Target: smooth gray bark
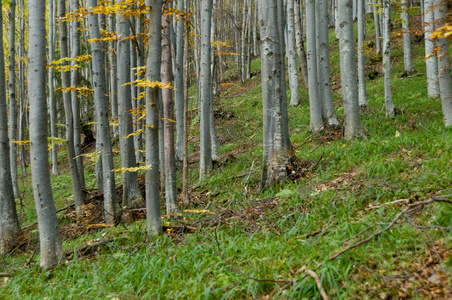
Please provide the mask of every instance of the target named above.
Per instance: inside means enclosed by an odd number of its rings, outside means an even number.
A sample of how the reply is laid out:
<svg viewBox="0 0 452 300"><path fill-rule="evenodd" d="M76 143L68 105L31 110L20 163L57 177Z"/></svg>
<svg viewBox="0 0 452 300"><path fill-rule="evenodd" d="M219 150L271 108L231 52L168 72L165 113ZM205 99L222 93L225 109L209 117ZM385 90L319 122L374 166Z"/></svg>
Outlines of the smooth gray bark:
<svg viewBox="0 0 452 300"><path fill-rule="evenodd" d="M424 16L425 26L424 28L425 32L425 54L428 59L425 59L426 63L426 70L427 84L428 96L434 98L438 97L440 93L439 88L438 75L437 62L437 58L433 53L435 46L435 41L429 36L435 31L434 18L434 5L433 0L425 0L425 8L426 12Z"/></svg>
<svg viewBox="0 0 452 300"><path fill-rule="evenodd" d="M304 88L308 90L308 74L307 67L306 54L304 45L303 32L303 15L301 14L302 8L301 10L302 0L295 0L294 4L295 18L295 23L294 21L295 28L296 46L298 58L298 61Z"/></svg>
<svg viewBox="0 0 452 300"><path fill-rule="evenodd" d="M364 45L365 31L365 21L364 0L358 0L358 80L359 88L358 92L359 96L359 105L362 107L368 107L368 102L366 86L365 63L365 57L364 53L365 49Z"/></svg>
<svg viewBox="0 0 452 300"><path fill-rule="evenodd" d="M55 72L53 68L49 68L48 72L49 100L50 129L50 134L52 138L57 138L56 123L56 109L54 93L54 72ZM54 8L55 0L49 0L49 35L48 40L49 48L49 59L51 63L54 60L55 44L55 13ZM52 166L52 175L54 176L58 175L58 165L57 148L57 144L54 142L51 150Z"/></svg>
<svg viewBox="0 0 452 300"><path fill-rule="evenodd" d="M10 141L8 136L7 111L7 104L5 74L5 69L4 60L0 58L0 254L6 254L16 242L20 231L20 227L16 207L11 174L10 147ZM3 43L0 46L0 57L4 58ZM3 14L0 14L0 25L3 25ZM0 33L0 40L3 40L3 30ZM0 9L2 8L2 4L0 2Z"/></svg>
<svg viewBox="0 0 452 300"><path fill-rule="evenodd" d="M438 62L438 77L440 93L442 105L443 117L446 128L452 126L452 90L450 70L449 45L447 38L443 37L437 40L437 46L439 47L439 51L437 52ZM435 8L434 17L435 15L435 24L436 28L440 28L444 26L446 22L447 13L447 9L446 5L443 0L434 0Z"/></svg>
<svg viewBox="0 0 452 300"><path fill-rule="evenodd" d="M112 147L108 114L108 100L106 97L106 85L104 65L105 61L104 46L104 42L96 42L91 42L92 60L92 71L95 109L98 125L97 138L99 142L101 153L102 166L104 201L104 215L107 224L114 225L118 212L118 203L116 197L116 192L112 151ZM88 14L88 19L89 37L96 40L101 38L100 34L98 18L97 14ZM87 4L88 8L97 6L97 0L89 0Z"/></svg>
<svg viewBox="0 0 452 300"><path fill-rule="evenodd" d="M200 180L201 180L212 171L212 155L210 126L211 124L211 117L212 91L211 87L212 83L211 68L211 45L210 47L212 0L201 0L201 52L200 61L201 65L200 74L200 143Z"/></svg>
<svg viewBox="0 0 452 300"><path fill-rule="evenodd" d="M394 117L395 115L394 107L392 99L391 78L391 74L390 39L390 0L383 0L383 15L384 19L383 28L383 68L385 87L385 100L386 116L390 118Z"/></svg>
<svg viewBox="0 0 452 300"><path fill-rule="evenodd" d="M71 92L72 109L73 115L73 126L74 144L74 148L76 160L76 164L78 171L79 175L80 187L86 189L84 173L83 159L81 145L81 134L80 111L79 99L78 95L78 91L75 90ZM70 32L71 38L70 42L71 46L71 58L77 58L80 54L80 39L79 22L75 17L70 23ZM71 87L78 87L80 83L79 82L79 71L75 68L71 68L71 75L70 82ZM70 0L71 10L73 12L77 12L79 9L79 0ZM70 63L73 67L79 63L74 60Z"/></svg>
<svg viewBox="0 0 452 300"><path fill-rule="evenodd" d="M316 20L315 15L315 6L316 4L314 0L306 0L306 25L307 31L306 35L307 43L307 58L308 70L309 92L310 114L310 130L313 132L323 129L322 110L322 105L319 93L319 88L317 64L316 32L316 28L315 24Z"/></svg>
<svg viewBox="0 0 452 300"><path fill-rule="evenodd" d="M45 268L49 268L59 263L64 256L53 197L51 187L48 157L47 130L42 130L47 127L46 78L46 37L45 14L45 0L30 0L28 4L31 9L29 11L29 28L28 35L29 47L28 60L29 64L28 73L28 91L31 99L30 104L30 148L33 190L38 222L38 226L40 241L40 265Z"/></svg>
<svg viewBox="0 0 452 300"><path fill-rule="evenodd" d="M290 86L291 94L290 105L298 105L300 101L299 93L298 74L296 54L295 55L296 42L295 31L294 0L287 0L287 15L288 41L287 46L288 66L288 70Z"/></svg>
<svg viewBox="0 0 452 300"><path fill-rule="evenodd" d="M319 22L318 43L319 47L317 50L318 54L318 68L319 88L322 92L320 94L322 98L322 112L323 120L327 122L329 125L334 127L340 125L336 117L332 96L330 73L329 48L328 21L328 0L319 0L317 4L319 7Z"/></svg>
<svg viewBox="0 0 452 300"><path fill-rule="evenodd" d="M284 37L281 33L281 20L278 20L278 13L282 8L281 3L275 0L263 0L259 2L259 22L261 34L262 95L263 107L263 169L261 187L263 188L276 182L280 182L284 180L286 176L286 166L288 162L288 152L284 143L284 122L288 121L282 114L287 114L282 107L285 99L281 85L284 79L283 64L284 51L282 46L284 42Z"/></svg>
<svg viewBox="0 0 452 300"><path fill-rule="evenodd" d="M164 88L162 90L164 122L163 123L164 128L165 160L165 193L167 214L178 213L179 211L177 203L176 180L175 154L174 135L174 128L173 124L174 116L174 106L172 89ZM162 83L172 83L172 63L171 50L170 27L167 16L163 16L162 22L163 26L162 47L162 62L161 67Z"/></svg>
<svg viewBox="0 0 452 300"><path fill-rule="evenodd" d="M176 43L175 47L176 51L175 64L174 76L175 94L176 118L176 132L177 136L176 141L176 160L182 162L183 158L183 145L184 123L183 119L184 115L184 91L183 89L184 81L184 20L178 20L176 26ZM177 9L180 11L184 11L184 0L178 0L178 4Z"/></svg>
<svg viewBox="0 0 452 300"><path fill-rule="evenodd" d="M374 24L376 35L376 52L377 54L381 54L381 48L382 50L381 43L381 31L380 18L379 7L377 7L377 1L376 0L372 0L373 4L372 3L373 9L374 20Z"/></svg>
<svg viewBox="0 0 452 300"><path fill-rule="evenodd" d="M110 78L109 95L111 107L111 114L113 123L116 123L118 120L118 96L117 73L117 57L116 53L117 49L117 41L109 41L109 51L108 55L109 55ZM108 21L108 27L110 32L116 32L116 21L115 14L110 14ZM119 130L117 125L113 125L113 132L116 137ZM115 0L112 0L111 5L115 5Z"/></svg>
<svg viewBox="0 0 452 300"><path fill-rule="evenodd" d="M19 195L17 168L17 144L14 142L17 141L17 118L16 79L15 40L15 29L16 31L15 23L16 21L15 16L16 4L15 0L10 0L9 21L9 85L9 122L10 144L11 175L14 195L14 198L18 199Z"/></svg>
<svg viewBox="0 0 452 300"><path fill-rule="evenodd" d="M143 27L142 25L143 19L142 15L141 17L136 19L136 31L138 36L137 43L138 50L137 57L137 66L141 68L144 64L144 53L143 40L141 36L139 35L143 33ZM144 163L143 146L143 138L144 134L138 134L136 138L136 157L137 163ZM137 87L137 93L138 97L137 102L137 109L141 112L144 108L143 101L142 92L144 92L144 87ZM137 115L141 117L136 120L136 130L138 131L143 130L143 119L141 118L142 114ZM138 72L137 79L142 81L143 76L141 72Z"/></svg>
<svg viewBox="0 0 452 300"><path fill-rule="evenodd" d="M75 153L74 132L74 125L73 110L71 100L71 94L67 91L63 91L63 99L65 115L66 135L67 144L66 145L69 169L72 183L75 205L77 214L81 213L81 208L84 204L84 196L81 183L80 176ZM68 46L67 23L62 20L66 15L66 5L65 0L59 0L58 3L59 29L60 53L61 58L68 58ZM62 87L67 88L71 86L70 77L70 73L63 70L61 71L62 81ZM64 67L68 65L68 61L64 61L61 66Z"/></svg>
<svg viewBox="0 0 452 300"><path fill-rule="evenodd" d="M160 234L162 231L162 226L160 206L160 187L159 164L159 143L158 139L159 129L159 87L146 87L146 166L151 167L146 172L146 197L147 219L147 229L148 235L153 236ZM148 32L150 35L148 42L148 54L146 66L146 79L151 82L156 81L160 81L161 77L161 34L162 0L147 0L146 5L151 7L148 14L149 25Z"/></svg>
<svg viewBox="0 0 452 300"><path fill-rule="evenodd" d="M364 137L363 127L362 127L359 107L357 81L356 73L355 42L353 29L352 10L352 0L339 0L338 7L338 24L340 28L339 41L341 79L342 89L342 95L344 103L345 128L344 137L347 140L355 140L353 139Z"/></svg>
<svg viewBox="0 0 452 300"><path fill-rule="evenodd" d="M117 81L118 99L119 140L120 144L121 164L122 168L127 169L136 167L136 158L135 154L134 141L133 137L126 137L133 133L133 124L131 111L132 109L132 101L131 86L127 84L131 81L131 68L130 41L128 38L131 32L129 22L120 12L117 17L118 47L117 56L119 63L117 67L118 77ZM122 174L123 185L122 208L131 208L140 207L142 199L137 180L137 173L134 171L123 171Z"/></svg>
<svg viewBox="0 0 452 300"><path fill-rule="evenodd" d="M410 26L409 5L408 0L401 0L401 15L403 35L403 42L404 64L404 71L407 76L415 72L413 64L412 56L411 37Z"/></svg>

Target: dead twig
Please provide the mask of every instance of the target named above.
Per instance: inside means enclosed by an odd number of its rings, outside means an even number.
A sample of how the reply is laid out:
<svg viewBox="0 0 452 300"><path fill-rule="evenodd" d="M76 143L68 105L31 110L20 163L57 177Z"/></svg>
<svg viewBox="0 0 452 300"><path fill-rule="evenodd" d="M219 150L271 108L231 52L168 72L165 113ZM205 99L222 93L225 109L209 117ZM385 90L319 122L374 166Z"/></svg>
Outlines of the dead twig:
<svg viewBox="0 0 452 300"><path fill-rule="evenodd" d="M427 200L414 203L410 204L394 217L394 219L384 228L379 230L371 235L367 238L348 247L338 252L329 258L329 260L334 260L342 254L361 245L370 241L374 238L380 235L394 226L400 218L411 210L436 202L442 202L452 204L452 200L446 199L452 197L452 195L446 195L444 196L435 196Z"/></svg>
<svg viewBox="0 0 452 300"><path fill-rule="evenodd" d="M306 272L306 274L312 277L315 281L323 299L326 300L330 299L329 298L322 286L321 281L317 274L313 271L309 269L308 270L306 266L304 266L303 265L302 270Z"/></svg>
<svg viewBox="0 0 452 300"><path fill-rule="evenodd" d="M377 209L387 205L400 203L405 202L407 203L411 200L409 199L400 199L393 201L374 206L370 204L368 208L365 209L368 210Z"/></svg>

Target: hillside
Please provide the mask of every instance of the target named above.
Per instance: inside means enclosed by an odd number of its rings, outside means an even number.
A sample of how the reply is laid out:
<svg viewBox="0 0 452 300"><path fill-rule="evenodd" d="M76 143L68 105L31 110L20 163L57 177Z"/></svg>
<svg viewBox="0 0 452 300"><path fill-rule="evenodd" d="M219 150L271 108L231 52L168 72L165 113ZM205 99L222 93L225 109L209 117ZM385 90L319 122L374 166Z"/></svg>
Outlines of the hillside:
<svg viewBox="0 0 452 300"><path fill-rule="evenodd" d="M243 83L237 80L234 69L227 70L227 77L215 99L215 112L220 151L220 159L213 174L203 181L198 183L199 121L196 108L196 87L191 87L190 162L190 197L192 204L179 216L165 216L165 234L152 241L147 240L144 211L139 209L132 212L137 221L110 228L103 223L100 208L100 195L90 189L88 215L76 224L72 205L70 177L66 172L52 180L67 261L50 270L40 269L38 262L38 240L30 176L21 181L22 200L18 208L22 224L27 226L22 245L9 256L1 259L0 299L302 299L321 299L320 286L331 299L369 298L374 299L452 299L452 283L450 275L452 264L451 246L452 206L448 195L452 194L452 131L444 128L440 100L427 98L423 43L412 44L417 76L403 77L403 56L398 28L394 28L392 84L393 100L398 113L394 119L386 119L384 109L384 83L380 71L380 63L367 58L368 74L373 74L366 84L370 106L362 111L362 122L368 138L348 143L342 139L342 126L315 133L309 132L309 112L307 91L300 89L303 101L301 105L289 108L289 125L295 154L288 169L288 180L283 184L260 191L262 148L262 115L260 59L256 57L252 63L253 78ZM338 118L343 121L339 68L338 43L330 32L330 47L333 93ZM94 165L86 169L87 187L93 187L95 182ZM366 40L374 40L371 21ZM118 172L117 183L122 179Z"/></svg>

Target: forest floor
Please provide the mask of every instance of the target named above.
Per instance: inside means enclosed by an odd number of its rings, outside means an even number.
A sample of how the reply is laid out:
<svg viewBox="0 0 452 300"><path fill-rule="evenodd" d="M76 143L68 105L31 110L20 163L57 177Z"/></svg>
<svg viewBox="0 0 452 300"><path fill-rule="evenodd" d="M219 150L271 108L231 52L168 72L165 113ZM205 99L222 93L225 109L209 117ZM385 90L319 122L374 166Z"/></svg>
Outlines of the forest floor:
<svg viewBox="0 0 452 300"><path fill-rule="evenodd" d="M384 108L384 83L379 70L381 64L368 58L368 67L374 77L366 82L370 106L362 111L362 121L368 138L348 143L342 139L342 126L315 134L309 132L309 113L307 91L300 89L303 104L289 108L290 131L295 153L286 183L260 191L262 149L262 106L260 90L260 59L253 60L252 70L256 76L244 83L232 79L225 82L215 100L215 110L220 149L220 160L213 175L198 183L198 119L193 109L190 131L190 207L182 209L182 217L164 216L165 234L152 241L146 240L146 227L143 210L134 211L136 222L109 228L102 221L100 196L90 189L86 218L74 223L70 178L67 172L52 178L54 192L66 254L66 261L50 271L39 268L38 238L30 178L25 176L21 183L22 198L18 208L25 231L23 242L11 255L0 259L0 299L235 299L321 299L320 288L331 298L410 299L451 299L452 246L452 205L443 201L452 198L443 196L452 194L452 131L444 128L440 100L427 98L425 75L402 78L403 55L400 43L395 42L391 53L393 58L392 82L393 100L398 112L394 119L386 119ZM331 66L335 105L341 105L339 69L338 44L331 33ZM424 49L421 41L413 49L417 74L425 74ZM87 159L86 176L88 189L93 188L95 181L93 167ZM392 36L397 40L400 32L396 23ZM343 109L339 107L336 114L343 121ZM374 35L368 34L367 41L373 41ZM61 164L67 161L61 152ZM191 89L193 104L196 91ZM368 25L371 32L373 25L369 20ZM121 174L116 175L120 185Z"/></svg>

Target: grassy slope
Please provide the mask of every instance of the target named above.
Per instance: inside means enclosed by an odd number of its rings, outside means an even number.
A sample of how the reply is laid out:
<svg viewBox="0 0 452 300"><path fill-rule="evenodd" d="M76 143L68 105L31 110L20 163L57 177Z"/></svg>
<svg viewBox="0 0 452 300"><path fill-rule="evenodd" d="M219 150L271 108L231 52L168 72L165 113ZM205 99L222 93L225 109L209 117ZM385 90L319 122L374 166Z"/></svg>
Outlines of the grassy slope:
<svg viewBox="0 0 452 300"><path fill-rule="evenodd" d="M219 119L218 133L222 144L220 150L224 164L210 177L192 190L193 209L207 209L215 213L185 213L184 219L177 221L169 220L171 224L183 223L199 228L196 232L187 234L168 232L151 243L144 241L146 223L142 220L131 225L101 231L64 242L65 249L75 248L90 240L101 237L121 237L125 238L97 251L94 255L74 259L50 271L43 271L33 262L30 267L20 268L30 258L31 252L19 254L1 261L2 268L14 269L14 275L0 289L0 299L59 299L212 298L258 298L267 295L277 298L321 298L315 282L300 269L306 265L321 277L323 286L331 298L411 296L418 298L446 296L450 291L450 282L443 281L436 286L425 281L438 267L440 260L450 261L448 251L452 242L450 232L438 230L419 230L406 223L397 225L387 232L365 244L347 252L334 261L328 259L335 252L367 237L372 230L354 238L357 234L376 223L389 223L400 210L400 206L388 205L379 209L367 210L368 206L405 198L415 201L436 194L450 194L452 177L451 158L452 132L443 128L440 101L427 98L425 76L402 79L402 49L395 48L392 53L395 59L393 73L393 101L402 113L391 119L386 119L384 113L383 77L367 82L370 106L361 116L369 138L354 142L344 142L335 131L308 138L309 111L306 91L300 91L305 103L289 109L290 126L297 157L315 163L319 161L317 170L296 170L302 177L259 193L258 188L261 165L262 109L260 94L260 78L254 78L245 83L232 85L217 103L217 109L234 115L229 119ZM430 205L411 217L417 224L451 226L452 210L443 205ZM71 201L69 176L65 174L53 179L55 195L59 208ZM24 224L32 223L34 216L29 184L26 180L23 187L26 191L22 215ZM333 81L338 81L338 46L332 37L331 54ZM422 44L414 49L416 71L425 73ZM196 184L197 166L193 163L190 181ZM260 66L258 59L253 62L253 69L258 70ZM196 133L197 124L194 120L192 134ZM320 234L304 236L320 229ZM338 102L341 96L336 92L334 96ZM89 181L93 183L93 175L89 175ZM196 151L196 140L191 150ZM342 118L342 108L337 113ZM36 230L29 235L36 237Z"/></svg>

